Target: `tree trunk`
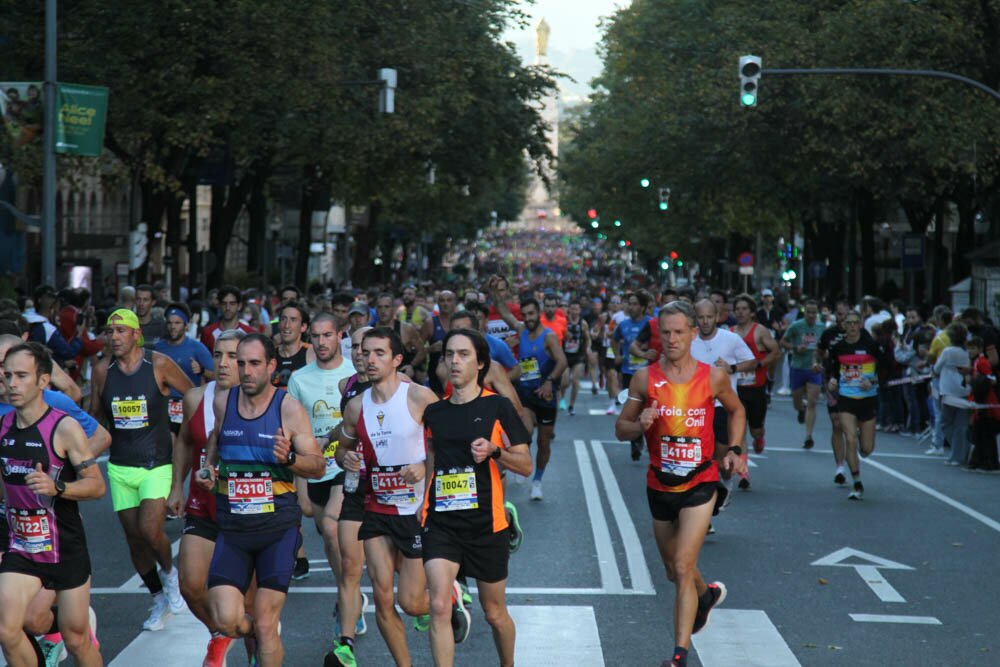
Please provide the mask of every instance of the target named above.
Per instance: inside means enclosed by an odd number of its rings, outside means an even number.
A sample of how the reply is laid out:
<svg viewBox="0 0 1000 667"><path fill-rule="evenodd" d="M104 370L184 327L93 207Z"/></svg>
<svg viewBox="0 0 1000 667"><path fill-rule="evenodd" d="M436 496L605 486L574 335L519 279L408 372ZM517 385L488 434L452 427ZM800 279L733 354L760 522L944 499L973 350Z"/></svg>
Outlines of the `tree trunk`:
<svg viewBox="0 0 1000 667"><path fill-rule="evenodd" d="M310 255L310 245L312 241L312 219L313 211L318 200L318 190L319 184L316 177L316 165L310 164L303 168L300 203L298 239L295 261L294 283L302 289L308 290L308 267Z"/></svg>
<svg viewBox="0 0 1000 667"><path fill-rule="evenodd" d="M152 183L145 181L141 185L141 221L147 223L147 243L149 258L136 272L135 280L136 284L149 283L152 276L150 268L153 249L159 245L156 236L156 232L162 232L162 225L164 214L167 204L167 196Z"/></svg>
<svg viewBox="0 0 1000 667"><path fill-rule="evenodd" d="M230 186L212 185L211 225L210 232L210 249L216 260L216 265L209 275L208 288L221 286L224 282L226 263L226 256L233 229L236 221L245 204L255 178L264 178L264 173L259 173L252 168L238 181Z"/></svg>
<svg viewBox="0 0 1000 667"><path fill-rule="evenodd" d="M975 234L974 227L977 208L973 202L967 199L956 200L959 216L959 227L955 250L952 254L953 262L953 279L957 281L971 274L971 267L966 255L974 250L975 242Z"/></svg>
<svg viewBox="0 0 1000 667"><path fill-rule="evenodd" d="M372 242L374 229L377 224L380 211L380 206L377 200L373 199L369 202L365 224L354 228L352 234L354 241L354 255L351 268L350 278L354 287L366 286L372 283L372 261L374 247Z"/></svg>
<svg viewBox="0 0 1000 667"><path fill-rule="evenodd" d="M931 294L933 303L941 303L946 291L943 284L944 272L944 265L948 254L945 249L943 240L945 221L945 203L943 198L939 198L935 207L935 225L932 263L932 281Z"/></svg>
<svg viewBox="0 0 1000 667"><path fill-rule="evenodd" d="M257 287L264 287L267 282L267 261L266 257L267 241L267 202L264 193L264 180L260 178L255 178L250 192L247 210L249 218L247 272L260 276L260 283Z"/></svg>
<svg viewBox="0 0 1000 667"><path fill-rule="evenodd" d="M171 279L169 284L171 299L178 299L179 273L182 227L183 223L181 213L184 200L180 195L170 196L166 209L167 226L166 239L166 245L169 250L170 262L164 266L171 269Z"/></svg>

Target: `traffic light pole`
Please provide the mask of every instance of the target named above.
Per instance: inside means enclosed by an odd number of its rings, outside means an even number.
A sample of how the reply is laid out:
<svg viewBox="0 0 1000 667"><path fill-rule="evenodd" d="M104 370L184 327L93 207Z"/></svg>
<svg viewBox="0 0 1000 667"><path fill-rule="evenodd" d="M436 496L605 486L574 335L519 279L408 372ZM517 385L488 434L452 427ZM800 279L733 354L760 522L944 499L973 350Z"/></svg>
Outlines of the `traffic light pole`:
<svg viewBox="0 0 1000 667"><path fill-rule="evenodd" d="M985 84L970 78L949 72L933 70L881 68L778 68L774 69L762 69L761 76L830 75L865 75L888 76L914 76L947 79L964 83L990 95L1000 102L1000 91L991 88Z"/></svg>

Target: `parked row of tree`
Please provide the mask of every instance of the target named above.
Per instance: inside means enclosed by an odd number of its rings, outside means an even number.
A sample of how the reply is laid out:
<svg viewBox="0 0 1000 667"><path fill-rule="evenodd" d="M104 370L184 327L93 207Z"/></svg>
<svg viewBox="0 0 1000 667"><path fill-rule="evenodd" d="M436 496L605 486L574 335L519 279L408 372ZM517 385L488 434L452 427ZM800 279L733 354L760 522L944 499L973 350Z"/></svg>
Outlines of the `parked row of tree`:
<svg viewBox="0 0 1000 667"><path fill-rule="evenodd" d="M974 223L978 213L992 221L991 236L1000 236L997 185L1000 174L1000 104L988 95L950 81L910 77L768 76L767 68L844 67L949 70L1000 89L1000 3L995 0L953 0L947 3L891 0L775 0L767 3L636 0L609 18L603 43L604 66L593 101L573 119L560 153L561 203L590 232L630 239L652 265L669 250L677 248L706 265L717 266L724 235L747 248L759 229L772 238L795 230L805 236L807 258L830 262L830 294L841 291L841 277L854 266L862 269L864 292L876 292L876 226L902 209L913 232L929 235L930 288L920 274L916 296L941 296L946 280L967 274L964 254L975 246ZM758 106L746 109L741 105L737 62L744 53L763 57ZM953 207L960 220L955 253L945 253L944 216ZM620 219L623 226L591 229L585 212L593 207L603 220ZM661 212L657 206L657 186L671 187L669 211Z"/></svg>
<svg viewBox="0 0 1000 667"><path fill-rule="evenodd" d="M227 250L237 218L245 210L249 215L249 271L265 271L267 213L274 199L290 199L301 210L299 258L308 256L310 214L334 201L370 207L370 224L357 235L356 277L371 280L369 255L381 244L387 257L391 241L422 232L435 241L466 235L489 222L492 209L503 219L514 219L520 211L530 162L537 168L550 157L536 102L555 86L548 69L523 66L513 47L500 39L509 24L525 20L513 0L423 0L417 3L394 0L182 0L114 3L84 0L59 5L59 76L61 81L108 86L111 90L106 146L119 170L120 183L141 190L141 209L134 217L150 223L150 235L164 228L168 244L178 249L187 223L181 215L183 201L199 182L212 184L211 247L219 262L210 283L221 282ZM0 57L6 79L38 80L44 70L42 2L11 2L0 17L0 35L7 36ZM399 78L394 115L376 112L377 86L366 85L383 66L397 69ZM38 152L0 144L0 159L18 168L23 185L37 170ZM298 261L297 283L305 283L306 261Z"/></svg>

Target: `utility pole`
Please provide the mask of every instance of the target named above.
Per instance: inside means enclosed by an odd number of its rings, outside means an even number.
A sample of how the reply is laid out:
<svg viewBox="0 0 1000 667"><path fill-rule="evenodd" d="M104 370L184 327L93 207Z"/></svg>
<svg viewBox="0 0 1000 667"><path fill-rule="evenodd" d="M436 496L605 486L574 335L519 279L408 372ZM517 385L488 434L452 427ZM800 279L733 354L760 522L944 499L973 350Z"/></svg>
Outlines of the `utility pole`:
<svg viewBox="0 0 1000 667"><path fill-rule="evenodd" d="M45 78L43 90L44 104L44 120L43 137L44 151L43 174L43 195L41 229L42 251L42 283L56 287L56 227L55 223L56 179L56 157L55 153L56 133L56 111L58 103L57 84L57 29L57 0L46 0L45 23Z"/></svg>

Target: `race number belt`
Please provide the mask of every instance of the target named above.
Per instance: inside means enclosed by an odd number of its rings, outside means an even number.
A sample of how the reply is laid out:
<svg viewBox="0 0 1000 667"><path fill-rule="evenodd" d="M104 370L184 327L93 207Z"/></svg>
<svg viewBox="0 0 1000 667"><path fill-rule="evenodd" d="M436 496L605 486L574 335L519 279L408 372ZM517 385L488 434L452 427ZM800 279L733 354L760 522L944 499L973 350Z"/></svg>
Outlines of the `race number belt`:
<svg viewBox="0 0 1000 667"><path fill-rule="evenodd" d="M174 400L172 399L168 401L168 413L170 422L176 424L182 423L183 419L183 400Z"/></svg>
<svg viewBox="0 0 1000 667"><path fill-rule="evenodd" d="M682 476L686 476L696 469L702 462L702 454L701 439L696 437L674 436L661 436L660 451L661 456L660 466L661 472Z"/></svg>
<svg viewBox="0 0 1000 667"><path fill-rule="evenodd" d="M144 399L140 400L113 400L111 406L112 418L116 429L128 430L144 428L148 426L149 417L147 401Z"/></svg>
<svg viewBox="0 0 1000 667"><path fill-rule="evenodd" d="M231 512L236 515L255 515L275 512L272 478L269 472L230 472L228 480L228 495Z"/></svg>
<svg viewBox="0 0 1000 667"><path fill-rule="evenodd" d="M531 381L540 379L540 368L537 358L533 357L530 357L520 360L519 364L521 368L522 374L519 380L526 381Z"/></svg>
<svg viewBox="0 0 1000 667"><path fill-rule="evenodd" d="M475 509L479 508L476 478L473 467L469 466L461 470L449 469L447 473L443 471L437 471L435 478L435 510L441 512L460 510Z"/></svg>
<svg viewBox="0 0 1000 667"><path fill-rule="evenodd" d="M29 554L35 554L54 551L49 512L44 508L20 509L8 508L7 514L9 524L11 528L11 540L10 549Z"/></svg>
<svg viewBox="0 0 1000 667"><path fill-rule="evenodd" d="M377 502L382 505L404 507L412 505L417 502L415 486L406 482L400 473L405 466L384 466L382 467L373 467L369 476L371 488Z"/></svg>

